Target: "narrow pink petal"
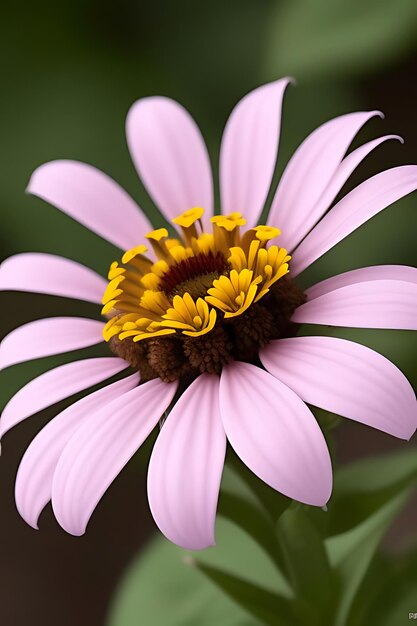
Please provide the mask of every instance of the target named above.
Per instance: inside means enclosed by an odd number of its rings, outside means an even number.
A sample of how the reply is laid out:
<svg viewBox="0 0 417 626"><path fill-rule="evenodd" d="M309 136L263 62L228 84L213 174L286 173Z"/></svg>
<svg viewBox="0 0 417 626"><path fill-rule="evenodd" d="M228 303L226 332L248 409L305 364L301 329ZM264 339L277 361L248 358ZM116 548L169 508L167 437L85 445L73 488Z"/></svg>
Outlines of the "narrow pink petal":
<svg viewBox="0 0 417 626"><path fill-rule="evenodd" d="M121 186L103 172L87 164L69 160L57 160L43 165L36 169L30 180L27 191L39 197L53 205L108 241L125 250L138 245L146 233L153 229L150 223L130 196Z"/></svg>
<svg viewBox="0 0 417 626"><path fill-rule="evenodd" d="M217 376L204 374L196 379L183 394L169 415L160 433L151 456L148 475L148 496L152 514L161 531L173 542L188 550L200 550L215 544L214 532L215 520L220 483L225 457L226 439L219 411L219 380Z"/></svg>
<svg viewBox="0 0 417 626"><path fill-rule="evenodd" d="M248 227L256 224L261 213L271 184L277 157L280 133L282 104L284 92L291 79L285 78L256 89L249 93L236 105L227 122L222 141L220 155L220 181L222 214L238 211L243 213L248 222Z"/></svg>
<svg viewBox="0 0 417 626"><path fill-rule="evenodd" d="M101 304L102 297L107 285L107 281L92 270L76 262L58 256L41 253L22 253L7 258L0 266L0 290L27 291L78 299Z"/></svg>
<svg viewBox="0 0 417 626"><path fill-rule="evenodd" d="M83 398L60 413L45 426L33 440L24 454L17 473L15 489L15 498L18 511L28 524L37 529L38 518L41 512L51 498L53 476L59 458L67 443L79 427L95 413L116 398L136 387L139 382L139 375L137 373L107 386Z"/></svg>
<svg viewBox="0 0 417 626"><path fill-rule="evenodd" d="M417 284L417 269L409 266L395 265L380 265L361 268L343 273L319 282L306 290L308 300L316 298L324 294L349 285L356 283L380 280L394 280L413 283Z"/></svg>
<svg viewBox="0 0 417 626"><path fill-rule="evenodd" d="M83 348L100 343L103 339L102 332L104 326L103 322L85 318L60 317L37 320L26 324L17 328L7 335L0 344L0 370L17 363L29 360L52 355Z"/></svg>
<svg viewBox="0 0 417 626"><path fill-rule="evenodd" d="M139 386L116 399L93 415L77 430L66 446L59 459L53 479L52 492L52 505L57 520L66 531L74 535L80 535L84 533L92 513L107 489L152 430L172 400L177 388L177 383L164 383L157 378Z"/></svg>
<svg viewBox="0 0 417 626"><path fill-rule="evenodd" d="M89 387L101 382L128 367L128 363L122 359L114 357L100 357L81 360L59 366L43 374L29 382L14 395L4 408L0 422L0 438L10 429L26 418L51 405Z"/></svg>
<svg viewBox="0 0 417 626"><path fill-rule="evenodd" d="M268 371L294 390L304 401L324 409L363 423L403 439L409 439L416 429L417 423L417 408L416 399L411 385L396 366L380 354L366 347L350 341L328 337L297 337L272 342L261 350L260 357Z"/></svg>
<svg viewBox="0 0 417 626"><path fill-rule="evenodd" d="M220 385L220 410L227 437L236 452L247 466L264 481L272 487L289 497L307 504L323 506L330 497L332 485L332 471L329 453L322 433L313 415L300 398L288 387L260 368L246 363L234 362L223 369Z"/></svg>
<svg viewBox="0 0 417 626"><path fill-rule="evenodd" d="M376 280L348 285L322 295L301 305L295 312L292 318L293 322L349 327L417 330L417 283L404 282L395 280Z"/></svg>
<svg viewBox="0 0 417 626"><path fill-rule="evenodd" d="M296 276L331 248L372 217L388 206L417 188L417 165L396 167L380 173L365 181L340 200L299 245L293 254L291 269L292 276Z"/></svg>
<svg viewBox="0 0 417 626"><path fill-rule="evenodd" d="M312 212L314 207L336 173L345 154L350 144L363 125L371 118L381 113L375 111L346 114L331 120L319 127L306 138L296 151L290 160L282 176L272 203L268 219L268 224L279 227L282 233L282 245L289 250L293 249L297 240L299 229L303 230L305 219L309 224L309 216Z"/></svg>
<svg viewBox="0 0 417 626"><path fill-rule="evenodd" d="M363 159L373 150L382 143L390 139L396 139L402 141L401 137L393 135L388 135L376 139L365 144L356 149L343 159L330 181L317 202L312 208L310 212L300 216L300 220L288 238L288 248L290 251L294 249L326 212L347 180ZM283 235L287 245L287 231Z"/></svg>
<svg viewBox="0 0 417 626"><path fill-rule="evenodd" d="M166 97L148 97L137 101L130 109L126 124L127 139L131 155L139 175L152 198L165 215L170 220L185 211L196 206L204 208L208 218L213 212L213 190L211 168L208 153L202 136L196 124L190 115L181 105Z"/></svg>

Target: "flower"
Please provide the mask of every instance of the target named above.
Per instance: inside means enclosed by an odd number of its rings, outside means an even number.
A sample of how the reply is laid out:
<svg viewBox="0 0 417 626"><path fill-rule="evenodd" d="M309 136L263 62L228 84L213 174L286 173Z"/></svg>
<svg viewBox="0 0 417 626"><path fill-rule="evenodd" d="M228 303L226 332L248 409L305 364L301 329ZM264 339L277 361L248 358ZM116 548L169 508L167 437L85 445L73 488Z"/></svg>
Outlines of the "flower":
<svg viewBox="0 0 417 626"><path fill-rule="evenodd" d="M213 215L213 193L210 163L202 136L189 114L178 103L163 97L144 98L132 106L127 119L127 138L133 161L149 193L173 227L154 229L129 195L105 174L84 163L58 160L39 167L30 179L29 192L45 199L124 251L109 269L108 283L93 271L72 261L46 254L20 254L6 260L0 267L0 289L53 294L102 304L106 322L80 318L59 317L33 321L11 332L0 345L1 366L97 344L104 338L114 356L81 360L54 368L28 383L8 402L1 419L1 435L27 417L60 400L103 381L132 366L135 372L86 396L61 412L36 436L23 457L16 479L16 504L23 518L33 527L49 499L61 527L75 535L82 534L99 500L166 411L170 410L153 449L148 476L149 503L157 525L170 540L190 550L213 545L216 510L227 439L243 462L266 483L290 497L311 505L324 506L332 490L332 467L324 437L306 402L408 440L417 422L415 394L403 374L383 356L355 342L324 336L296 336L300 324L416 329L417 269L403 266L376 266L349 271L316 284L303 293L295 281L302 271L376 213L417 188L417 165L395 167L367 179L328 210L350 174L373 149L395 135L378 138L345 155L352 139L376 111L345 114L320 126L297 148L280 181L265 225L258 223L269 191L278 151L282 97L289 81L284 79L253 90L235 107L227 123L220 150L221 215Z"/></svg>

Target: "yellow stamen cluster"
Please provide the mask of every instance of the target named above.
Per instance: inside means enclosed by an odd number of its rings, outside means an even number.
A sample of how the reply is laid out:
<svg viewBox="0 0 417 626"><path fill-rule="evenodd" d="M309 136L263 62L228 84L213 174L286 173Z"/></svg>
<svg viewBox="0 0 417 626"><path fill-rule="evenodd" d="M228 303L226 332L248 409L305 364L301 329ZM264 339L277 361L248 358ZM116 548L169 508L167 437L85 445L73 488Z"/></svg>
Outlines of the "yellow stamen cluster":
<svg viewBox="0 0 417 626"><path fill-rule="evenodd" d="M247 222L239 212L211 218L213 233L202 232L203 208L198 207L188 210L172 221L182 232L182 238L171 239L165 227L155 230L145 235L156 258L153 262L147 255L148 246L140 245L124 253L121 264L113 262L108 273L109 283L103 297L103 314L110 318L104 328L103 335L106 341L116 336L121 340L130 337L135 342L155 337L180 333L190 337L197 337L210 332L220 318L229 319L241 315L253 304L266 295L273 284L288 272L288 262L290 258L284 248L268 244L281 233L277 228L261 225L241 233L241 228ZM204 261L220 259L221 270L205 269ZM174 279L175 289L170 291L166 289L166 284L171 284ZM200 288L201 294L193 297L191 293L199 293ZM177 285L182 291L175 293Z"/></svg>

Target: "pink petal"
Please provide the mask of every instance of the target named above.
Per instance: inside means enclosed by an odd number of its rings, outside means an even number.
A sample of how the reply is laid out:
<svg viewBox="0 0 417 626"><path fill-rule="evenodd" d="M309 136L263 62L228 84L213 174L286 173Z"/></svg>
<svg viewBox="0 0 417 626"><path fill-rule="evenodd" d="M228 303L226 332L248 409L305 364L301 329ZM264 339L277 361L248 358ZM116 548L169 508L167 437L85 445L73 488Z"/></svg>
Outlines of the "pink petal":
<svg viewBox="0 0 417 626"><path fill-rule="evenodd" d="M52 505L57 520L66 531L74 535L80 535L84 533L92 513L107 489L152 430L172 400L177 388L177 383L164 383L157 378L139 386L113 401L90 417L75 433L66 446L58 462L53 480L52 491Z"/></svg>
<svg viewBox="0 0 417 626"><path fill-rule="evenodd" d="M165 215L170 220L185 211L196 206L204 208L208 217L213 213L213 193L211 168L208 153L202 136L196 124L190 115L181 105L166 97L148 97L137 101L130 109L126 124L127 139L132 158L139 175L152 198Z"/></svg>
<svg viewBox="0 0 417 626"><path fill-rule="evenodd" d="M78 299L101 304L102 297L107 285L107 281L92 270L78 263L58 256L41 253L21 253L8 258L0 265L0 290L27 291Z"/></svg>
<svg viewBox="0 0 417 626"><path fill-rule="evenodd" d="M14 330L6 336L0 344L0 370L17 363L29 360L83 348L99 343L103 340L102 331L104 326L103 322L85 318L58 317L37 320L26 324Z"/></svg>
<svg viewBox="0 0 417 626"><path fill-rule="evenodd" d="M391 204L417 188L417 165L396 167L380 173L365 181L340 200L299 245L293 254L291 265L291 275L295 276L300 273L331 248L372 217Z"/></svg>
<svg viewBox="0 0 417 626"><path fill-rule="evenodd" d="M299 228L306 233L303 225L306 219L310 229L314 222L310 223L309 217L312 212L315 217L313 209L316 204L336 173L345 154L350 144L360 129L370 118L381 114L376 111L346 114L331 120L319 127L306 138L296 151L290 160L282 176L272 203L267 223L279 227L282 233L282 245L289 250L293 249L298 239Z"/></svg>
<svg viewBox="0 0 417 626"><path fill-rule="evenodd" d="M417 284L417 269L409 266L395 265L380 265L361 268L343 273L319 282L305 291L309 301L324 294L349 285L356 283L378 280L395 280L414 283Z"/></svg>
<svg viewBox="0 0 417 626"><path fill-rule="evenodd" d="M377 280L348 285L327 293L307 302L296 310L292 318L293 322L349 327L394 329L417 330L417 283L404 282L393 280Z"/></svg>
<svg viewBox="0 0 417 626"><path fill-rule="evenodd" d="M232 111L225 128L220 151L220 180L222 213L242 212L247 220L249 226L255 225L263 208L271 183L276 162L280 135L282 101L284 92L291 79L285 78L256 89L245 96Z"/></svg>
<svg viewBox="0 0 417 626"><path fill-rule="evenodd" d="M345 183L351 174L365 157L373 150L383 142L393 138L402 141L400 137L393 135L388 135L369 142L356 149L343 159L326 188L315 205L308 214L301 216L301 219L293 233L292 237L289 241L290 244L289 249L294 249L326 212ZM287 242L287 236L284 232L285 242Z"/></svg>
<svg viewBox="0 0 417 626"><path fill-rule="evenodd" d="M89 395L70 406L49 422L32 441L25 453L20 464L16 478L15 493L16 503L19 513L29 525L37 529L38 516L51 498L53 475L60 456L67 443L79 427L95 413L113 400L135 387L139 381L139 375L136 373L128 377L107 386Z"/></svg>
<svg viewBox="0 0 417 626"><path fill-rule="evenodd" d="M62 365L46 372L28 383L15 394L7 404L3 411L0 422L0 438L10 429L26 418L51 405L89 387L101 382L128 367L128 363L122 359L114 357L99 357L86 359Z"/></svg>
<svg viewBox="0 0 417 626"><path fill-rule="evenodd" d="M153 229L153 227L134 201L123 188L103 172L89 165L75 161L65 160L59 160L44 164L34 171L26 191L43 199L53 205L108 241L125 250L138 245L146 233Z"/></svg>
<svg viewBox="0 0 417 626"><path fill-rule="evenodd" d="M148 482L148 496L152 514L161 531L173 542L188 550L199 550L215 544L214 531L217 504L226 446L226 439L220 416L218 395L219 391L219 379L215 375L203 374L194 381L183 394L169 415L156 442L149 465Z"/></svg>
<svg viewBox="0 0 417 626"><path fill-rule="evenodd" d="M407 380L397 367L383 356L368 348L350 341L328 337L297 337L272 342L260 351L260 357L265 367L278 379L290 387L306 402L343 416L363 423L403 439L409 439L417 427L417 407L414 392Z"/></svg>
<svg viewBox="0 0 417 626"><path fill-rule="evenodd" d="M246 363L234 362L223 369L220 385L220 410L227 437L236 452L247 466L265 482L287 496L307 504L323 506L330 497L332 485L332 473L330 457L323 435L312 413L297 395L288 387L260 368Z"/></svg>

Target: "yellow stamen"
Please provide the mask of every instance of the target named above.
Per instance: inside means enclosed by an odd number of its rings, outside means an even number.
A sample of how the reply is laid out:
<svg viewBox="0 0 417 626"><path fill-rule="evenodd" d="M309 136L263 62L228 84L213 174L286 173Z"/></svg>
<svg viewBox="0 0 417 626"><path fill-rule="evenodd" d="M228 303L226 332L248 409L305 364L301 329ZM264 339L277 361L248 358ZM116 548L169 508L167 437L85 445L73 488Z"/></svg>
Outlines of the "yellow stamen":
<svg viewBox="0 0 417 626"><path fill-rule="evenodd" d="M199 221L201 226L201 219L204 213L204 209L200 207L195 207L188 210L172 220L174 224L179 225L183 231L184 237L187 243L191 242L192 238L197 238L197 233L196 222Z"/></svg>
<svg viewBox="0 0 417 626"><path fill-rule="evenodd" d="M124 253L122 260L123 263L133 265L142 275L148 272L153 262L144 255L148 248L144 245L139 245Z"/></svg>
<svg viewBox="0 0 417 626"><path fill-rule="evenodd" d="M214 255L216 251L213 234L209 233L202 233L197 239L193 239L191 243L192 249L195 255L202 253L208 255L211 251Z"/></svg>
<svg viewBox="0 0 417 626"><path fill-rule="evenodd" d="M168 237L168 232L166 228L160 228L152 231L144 236L150 241L150 242L155 253L159 259L166 259L169 255L169 251L165 241Z"/></svg>
<svg viewBox="0 0 417 626"><path fill-rule="evenodd" d="M126 268L115 262L109 268L109 282L103 297L103 314L111 318L104 327L103 336L107 341L116 336L121 340L130 337L134 341L176 333L181 333L194 338L209 332L216 326L220 310L226 319L238 316L268 293L272 285L288 272L288 262L291 258L285 249L275 245L268 247L269 242L280 234L279 229L260 224L240 235L240 228L247 223L240 212L211 217L214 232L197 234L197 222L201 222L204 210L196 206L173 219L173 223L182 229L184 239L168 238L168 230L162 227L147 234L146 239L150 242L158 260L153 263L145 254L148 250L145 245L139 245L124 253L122 260ZM213 272L205 269L204 255L219 257L219 269ZM177 294L171 299L176 290L169 288L168 296L161 288L171 285L178 288ZM188 259L201 255L200 259L175 267ZM221 254L228 261L221 265Z"/></svg>
<svg viewBox="0 0 417 626"><path fill-rule="evenodd" d="M218 215L214 216L209 220L213 223L220 226L230 232L234 230L238 227L246 225L246 220L240 212L236 212L226 215Z"/></svg>
<svg viewBox="0 0 417 626"><path fill-rule="evenodd" d="M140 301L140 306L144 309L157 315L162 317L166 312L170 305L169 300L163 292L159 291L146 290L143 295Z"/></svg>
<svg viewBox="0 0 417 626"><path fill-rule="evenodd" d="M164 321L161 322L161 326L182 330L183 334L193 337L204 335L212 330L216 322L217 316L215 309L210 309L207 303L202 298L198 298L195 303L190 294L187 291L182 297L178 295L173 298L173 306L163 315Z"/></svg>
<svg viewBox="0 0 417 626"><path fill-rule="evenodd" d="M220 276L220 278L213 281L213 287L208 290L209 295L205 297L205 301L224 312L226 318L236 317L248 309L254 300L258 289L258 284L262 281L261 277L253 278L253 271L246 269L238 272L234 269L230 272L230 276Z"/></svg>
<svg viewBox="0 0 417 626"><path fill-rule="evenodd" d="M178 246L173 246L169 251L171 256L175 263L178 263L185 259L190 257L193 256L193 251L191 247L185 247L181 245L176 245Z"/></svg>
<svg viewBox="0 0 417 626"><path fill-rule="evenodd" d="M166 328L151 332L145 332L137 334L133 339L134 343L140 341L144 339L149 339L154 337L158 337L166 335L174 334L175 330L173 329Z"/></svg>
<svg viewBox="0 0 417 626"><path fill-rule="evenodd" d="M274 238L278 237L282 233L279 229L274 227L263 225L258 225L252 230L255 230L257 239L259 239L262 243L269 241Z"/></svg>
<svg viewBox="0 0 417 626"><path fill-rule="evenodd" d="M126 269L119 266L118 262L114 261L111 265L109 269L108 275L108 279L111 280L125 273Z"/></svg>
<svg viewBox="0 0 417 626"><path fill-rule="evenodd" d="M221 250L224 254L228 253L229 248L240 243L240 226L246 225L246 220L242 217L241 213L235 212L228 215L216 215L209 220L214 224L213 229L214 240L217 248Z"/></svg>

